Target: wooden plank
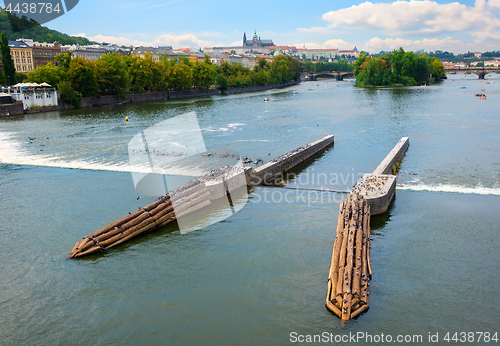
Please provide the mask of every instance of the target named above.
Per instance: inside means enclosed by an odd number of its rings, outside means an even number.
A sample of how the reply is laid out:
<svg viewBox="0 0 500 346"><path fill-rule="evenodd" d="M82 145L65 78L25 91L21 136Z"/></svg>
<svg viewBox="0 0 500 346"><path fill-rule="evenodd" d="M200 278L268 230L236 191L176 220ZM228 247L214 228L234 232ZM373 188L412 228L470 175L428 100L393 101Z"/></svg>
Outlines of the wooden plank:
<svg viewBox="0 0 500 346"><path fill-rule="evenodd" d="M343 214L344 206L347 202L347 198L345 201L340 204L338 220L336 234L336 238L334 243L331 264L329 275L329 280L332 284L327 294L327 299L330 300L335 297L337 289L338 276L339 268L339 253L342 241L343 235L343 225L344 223L343 218L344 218Z"/></svg>

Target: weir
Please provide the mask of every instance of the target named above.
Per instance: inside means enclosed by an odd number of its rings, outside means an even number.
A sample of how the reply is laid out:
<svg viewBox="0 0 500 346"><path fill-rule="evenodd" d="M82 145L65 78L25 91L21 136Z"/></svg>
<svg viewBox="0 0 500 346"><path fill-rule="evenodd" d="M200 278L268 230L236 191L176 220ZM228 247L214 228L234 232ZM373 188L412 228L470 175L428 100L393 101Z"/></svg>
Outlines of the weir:
<svg viewBox="0 0 500 346"><path fill-rule="evenodd" d="M340 205L339 215L328 280L326 307L344 321L354 318L369 308L370 283L372 275L370 260L370 216L385 213L394 198L396 189L396 174L401 160L409 146L409 137L403 137L390 152L372 174L365 174L352 189L348 198L343 201Z"/></svg>
<svg viewBox="0 0 500 346"><path fill-rule="evenodd" d="M107 250L141 234L166 225L176 220L178 221L192 213L207 207L214 201L229 195L233 198L238 195L238 191L249 186L265 185L283 173L301 163L334 143L334 136L330 135L312 143L302 146L267 163L255 169L248 167L227 166L213 170L209 173L173 190L153 203L85 237L80 241L76 243L68 258L76 258Z"/></svg>

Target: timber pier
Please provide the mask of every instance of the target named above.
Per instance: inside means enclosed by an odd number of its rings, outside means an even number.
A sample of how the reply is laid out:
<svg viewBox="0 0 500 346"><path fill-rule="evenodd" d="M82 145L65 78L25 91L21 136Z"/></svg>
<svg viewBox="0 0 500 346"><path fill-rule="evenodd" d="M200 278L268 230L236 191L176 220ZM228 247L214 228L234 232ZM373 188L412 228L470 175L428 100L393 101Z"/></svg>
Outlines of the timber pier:
<svg viewBox="0 0 500 346"><path fill-rule="evenodd" d="M328 279L326 302L326 307L344 321L354 318L369 308L370 283L372 276L370 261L370 216L385 213L395 196L396 182L396 174L401 160L409 146L409 137L403 137L385 158L372 174L365 174L352 189L348 197L340 205L336 234Z"/></svg>
<svg viewBox="0 0 500 346"><path fill-rule="evenodd" d="M213 201L217 200L248 186L256 186L270 184L283 173L330 146L334 143L334 135L329 135L317 141L307 144L278 157L257 168L234 166L226 166L213 170L209 173L175 189L151 204L87 236L83 237L81 241L77 242L69 255L68 259L81 257L108 250L137 236L144 233L166 225L172 222L211 205Z"/></svg>

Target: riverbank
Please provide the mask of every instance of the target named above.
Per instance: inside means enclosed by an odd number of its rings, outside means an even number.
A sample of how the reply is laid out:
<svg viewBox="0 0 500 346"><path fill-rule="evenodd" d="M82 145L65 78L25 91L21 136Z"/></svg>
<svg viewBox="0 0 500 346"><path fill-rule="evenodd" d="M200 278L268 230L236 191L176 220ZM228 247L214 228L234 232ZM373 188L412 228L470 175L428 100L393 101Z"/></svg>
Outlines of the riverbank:
<svg viewBox="0 0 500 346"><path fill-rule="evenodd" d="M199 90L200 89L192 90L153 92L133 94L128 94L125 99L121 98L117 95L109 95L98 97L83 97L80 103L80 108L85 108L99 106L118 104L122 104L166 100L174 100L183 99L204 97L252 92L281 88L299 84L301 81L291 81L287 83L272 84L261 86L239 87L233 87L223 91L219 89ZM43 112L63 110L77 108L59 99L59 106L24 110L18 104L4 105L0 106L0 117L5 116L11 116L23 114L41 113Z"/></svg>

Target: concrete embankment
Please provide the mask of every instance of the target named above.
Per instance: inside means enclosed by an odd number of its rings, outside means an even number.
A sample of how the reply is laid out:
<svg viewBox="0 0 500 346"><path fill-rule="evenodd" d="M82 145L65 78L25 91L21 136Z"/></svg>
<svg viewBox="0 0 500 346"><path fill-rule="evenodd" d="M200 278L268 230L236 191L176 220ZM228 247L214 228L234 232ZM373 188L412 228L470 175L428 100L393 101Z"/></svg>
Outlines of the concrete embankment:
<svg viewBox="0 0 500 346"><path fill-rule="evenodd" d="M4 104L0 105L0 117L17 115L24 114L24 110L23 105L22 103L14 103L12 104Z"/></svg>
<svg viewBox="0 0 500 346"><path fill-rule="evenodd" d="M332 134L321 139L298 148L271 161L257 168L250 172L249 185L272 185L276 183L276 179L280 178L281 176L292 168L301 163L313 155L328 147L334 143L334 137Z"/></svg>
<svg viewBox="0 0 500 346"><path fill-rule="evenodd" d="M395 197L396 189L396 173L400 161L406 152L409 146L409 137L403 137L389 153L375 170L370 174L365 174L353 188L354 191L364 196L368 202L371 208L371 215L377 215L382 214L388 210L390 204Z"/></svg>
<svg viewBox="0 0 500 346"><path fill-rule="evenodd" d="M373 172L372 174L389 174L393 173L393 168L395 168L397 162L402 159L407 150L409 146L409 137L402 137L399 141L379 165Z"/></svg>

